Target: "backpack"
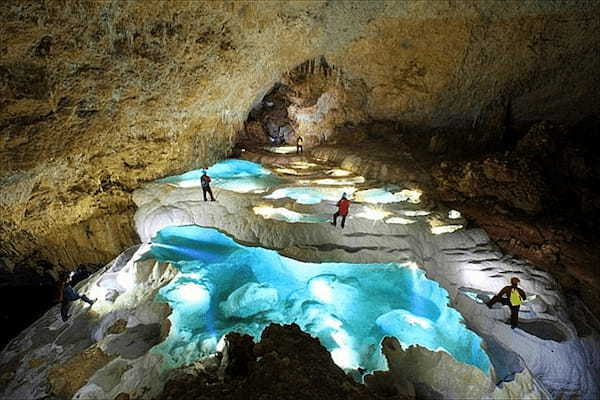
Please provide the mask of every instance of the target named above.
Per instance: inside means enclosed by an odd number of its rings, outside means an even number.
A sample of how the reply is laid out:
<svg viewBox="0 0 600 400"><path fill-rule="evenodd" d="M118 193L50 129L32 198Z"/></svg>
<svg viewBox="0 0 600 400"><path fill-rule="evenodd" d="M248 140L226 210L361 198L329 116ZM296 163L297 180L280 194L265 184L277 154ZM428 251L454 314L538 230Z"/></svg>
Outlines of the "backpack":
<svg viewBox="0 0 600 400"><path fill-rule="evenodd" d="M208 187L211 180L207 175L203 175L201 178L201 186L204 187Z"/></svg>

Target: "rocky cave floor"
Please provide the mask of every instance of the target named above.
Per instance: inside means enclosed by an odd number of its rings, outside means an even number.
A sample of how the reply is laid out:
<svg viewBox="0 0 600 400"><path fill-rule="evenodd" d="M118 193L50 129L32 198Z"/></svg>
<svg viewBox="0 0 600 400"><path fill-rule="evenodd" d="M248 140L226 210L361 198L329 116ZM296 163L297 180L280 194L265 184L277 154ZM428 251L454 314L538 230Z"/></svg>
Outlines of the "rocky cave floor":
<svg viewBox="0 0 600 400"><path fill-rule="evenodd" d="M334 145L318 146L308 152L310 156L324 162L329 162L374 180L401 182L406 186L423 192L422 199L452 209L460 210L466 227L484 229L494 243L505 252L527 260L556 278L567 301L569 314L581 337L600 331L600 284L597 273L600 262L600 248L596 246L599 194L592 188L600 175L600 161L582 145L598 132L598 123L570 129L544 122L532 126L525 133L516 134L512 146L502 146L502 151L468 151L452 148L447 135L431 132L426 135L404 134L391 134L395 129L385 122L369 127L355 127L350 130L364 132L355 143L338 143ZM247 144L250 150L238 153L245 158L259 162L276 163L278 159L254 144Z"/></svg>
<svg viewBox="0 0 600 400"><path fill-rule="evenodd" d="M600 282L598 271L600 252L595 239L599 235L600 207L600 157L595 150L600 144L600 125L596 118L588 118L569 126L549 122L527 123L512 121L509 110L503 115L499 127L482 132L475 129L423 128L392 121L368 119L361 111L361 87L354 81L341 78L342 85L327 77L336 71L323 58L300 66L283 77L251 112L238 143L238 155L242 155L241 148L259 153L249 157L256 160L270 160L261 152L266 137L295 143L296 132L301 132L314 157L340 165L344 168L373 180L405 183L422 190L431 200L461 211L470 224L485 229L495 243L506 252L522 258L553 274L561 284L582 334L589 332L588 323L600 331Z"/></svg>
<svg viewBox="0 0 600 400"><path fill-rule="evenodd" d="M292 378L310 394L346 393L351 399L371 396L464 397L520 398L527 396L577 396L589 397L597 395L598 336L591 321L587 321L587 334L581 331L554 277L519 259L502 254L482 230L469 226L463 218L450 218L449 208L434 201L424 185L416 186L423 171L412 169L411 155L399 152L394 158L377 159L377 152L368 153L368 161L348 149L322 147L302 156L245 150L244 158L259 161L284 179L274 187L241 193L214 186L217 202L203 202L197 184L151 183L133 194L138 208L135 220L138 234L145 244L165 227L194 224L214 228L232 235L237 241L278 250L283 255L309 261L370 262L414 262L449 292L450 303L464 315L466 324L485 340L498 375L486 378L472 367L457 362L443 352L432 352L420 347L383 346L390 372L372 375L370 391L351 382L319 345L299 332L284 333L285 341L311 342L305 345L316 353L287 354L287 350L265 352L273 346L262 341L251 353L262 357L257 361L250 354L251 342L239 336L241 364L208 364L185 369L161 391L167 377L160 371L161 357L148 351L167 337L171 329L168 305L154 302L158 290L177 276L177 271L168 264L144 257L144 246L128 250L80 286L81 291L94 295L107 282L127 278L133 286L115 286L113 292L90 308L75 305L73 319L63 325L54 307L10 344L1 355L4 395L10 397L142 398L178 396L185 382L192 383L189 394L201 389L231 398L285 398L294 395L286 384L267 386L255 396L244 397L249 387L263 387L266 380L282 381L291 378L281 366L317 362L319 367L302 366L312 372ZM334 207L331 199L317 204L301 204L285 196L273 196L277 190L297 186L317 188L321 184L337 195L348 186L364 190L397 183L400 189L423 189L422 197L412 202L408 192L401 203L369 205L365 200L354 205L345 230L330 226L328 220ZM481 302L497 291L514 273L521 277L525 290L536 297L522 309L523 329L513 331L505 323L509 314L502 307L489 311ZM336 388L333 392L305 380L328 364L325 381ZM450 226L454 233L434 234L433 228ZM499 387L494 387L505 374L514 376ZM379 180L360 179L359 172L366 177L377 175ZM231 370L214 375L219 368ZM281 329L271 326L269 333ZM350 179L353 183L336 184Z"/></svg>

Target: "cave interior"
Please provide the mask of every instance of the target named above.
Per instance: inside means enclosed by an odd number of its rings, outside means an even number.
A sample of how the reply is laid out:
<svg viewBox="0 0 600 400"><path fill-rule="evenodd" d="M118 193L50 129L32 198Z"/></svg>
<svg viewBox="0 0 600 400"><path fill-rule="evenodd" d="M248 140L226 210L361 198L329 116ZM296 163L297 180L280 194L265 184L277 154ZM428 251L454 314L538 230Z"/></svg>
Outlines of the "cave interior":
<svg viewBox="0 0 600 400"><path fill-rule="evenodd" d="M596 398L600 393L600 225L600 96L600 6L594 1L407 1L149 2L33 0L7 0L0 8L0 321L0 396L78 398L217 398L225 390L234 398L248 391L278 398L303 389L302 398L523 398ZM513 277L518 276L530 299L521 307L519 329L510 330L507 308L485 308L485 303ZM73 286L97 301L91 307L75 302L69 322L60 321L61 277L74 275ZM330 224L342 193L352 201L345 229ZM207 171L217 201L205 203L199 179ZM439 380L426 372L451 369ZM289 343L300 343L311 351L305 354ZM77 377L68 372L75 367L83 369ZM289 374L306 375L309 383Z"/></svg>

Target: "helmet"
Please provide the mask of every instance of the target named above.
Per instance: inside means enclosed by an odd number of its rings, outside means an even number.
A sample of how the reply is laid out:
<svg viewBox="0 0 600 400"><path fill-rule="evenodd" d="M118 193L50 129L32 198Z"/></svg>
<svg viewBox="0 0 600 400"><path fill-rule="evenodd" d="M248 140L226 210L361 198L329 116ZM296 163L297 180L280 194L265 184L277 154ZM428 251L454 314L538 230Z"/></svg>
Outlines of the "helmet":
<svg viewBox="0 0 600 400"><path fill-rule="evenodd" d="M520 281L521 280L517 277L512 277L510 281L512 283L510 284L517 285Z"/></svg>

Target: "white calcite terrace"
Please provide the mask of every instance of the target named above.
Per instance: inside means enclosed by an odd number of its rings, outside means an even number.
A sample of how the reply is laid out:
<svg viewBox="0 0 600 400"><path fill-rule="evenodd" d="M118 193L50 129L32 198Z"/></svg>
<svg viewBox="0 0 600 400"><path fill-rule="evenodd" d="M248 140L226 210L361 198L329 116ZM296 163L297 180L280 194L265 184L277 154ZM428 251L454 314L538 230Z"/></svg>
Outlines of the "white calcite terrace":
<svg viewBox="0 0 600 400"><path fill-rule="evenodd" d="M86 366L87 378L73 395L78 399L113 398L123 391L139 397L156 397L169 374L168 361L191 362L216 350L220 335L205 339L199 344L193 341L194 329L180 329L178 321L188 313L207 312L214 288L198 271L175 266L155 255L152 249L174 251L172 243L156 239L168 228L190 226L212 228L241 244L224 251L225 242L214 242L215 250L189 247L187 257L209 259L215 254L229 254L242 245L273 250L268 257L283 257L290 266L304 263L328 263L326 275L304 277L306 290L293 296L312 295L322 304L333 303L331 288L340 287L353 294L360 269L336 276L336 263L366 264L374 264L397 265L398 271L407 268L435 282L448 295L448 304L462 315L467 328L483 340L483 348L492 365L490 371L456 360L449 350L403 339L401 321L424 332L432 326L428 318L391 310L372 322L393 337L384 340L371 363L387 370L392 379L417 385L446 398L533 398L568 397L597 398L600 393L597 371L600 336L579 337L568 315L564 299L554 278L525 262L500 253L483 230L468 228L458 212L437 205L407 200L381 203L359 202L356 194L383 187L381 182L361 182L349 187L350 215L343 230L328 223L341 189L337 186L300 185L299 178L267 165L262 167L243 163L245 171L238 171L235 182L221 175L213 187L217 202L204 202L199 188L167 180L148 184L133 194L138 209L134 221L143 244L127 251L82 284L78 290L99 299L91 308L75 304L71 320L63 325L55 307L8 345L0 357L2 363L13 360L17 366L9 383L0 392L2 398L39 398L49 395L48 382L68 388L68 383L57 380L57 370L93 348L98 361ZM245 319L257 313L272 315L282 290L272 284L249 282L231 293L218 307L223 314ZM506 322L509 315L507 307L488 308L482 303L504 286L512 276L518 276L530 299L521 308L521 327L513 331ZM359 357L351 345L354 339L341 327L348 322L329 317L322 322L331 330L333 360L346 369L356 368ZM326 174L337 167L306 161L312 178L348 179L350 174ZM288 193L291 187L301 196L302 190L328 190L316 201L300 201ZM235 184L243 185L245 177L265 192L235 191ZM403 182L384 182L397 190ZM237 161L231 159L226 164L235 171ZM169 335L179 328L177 342ZM113 329L122 320L122 330Z"/></svg>

